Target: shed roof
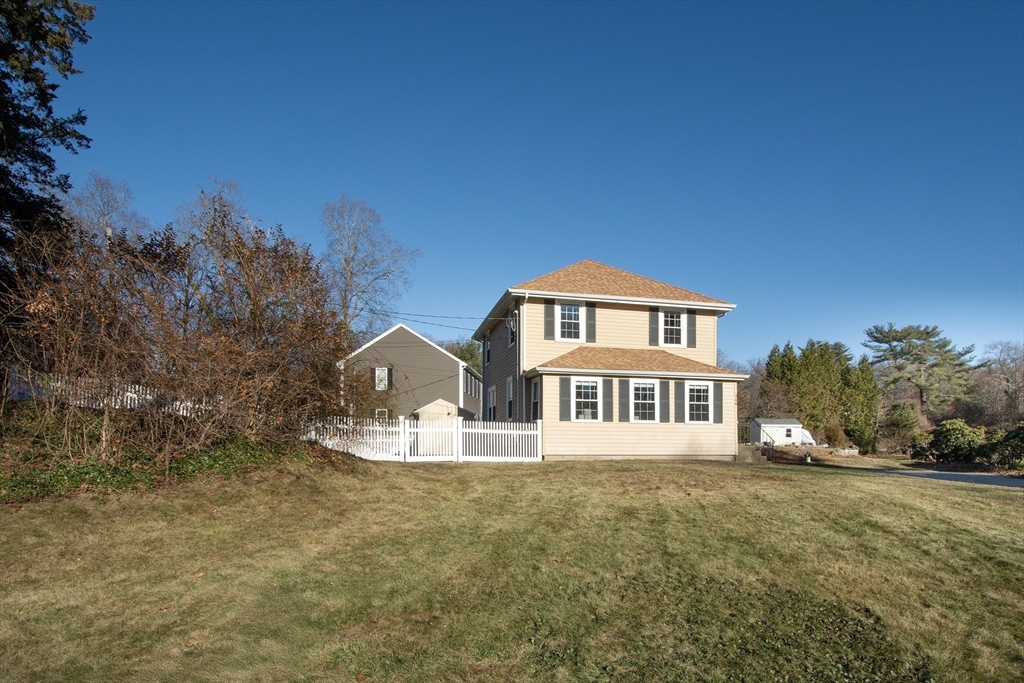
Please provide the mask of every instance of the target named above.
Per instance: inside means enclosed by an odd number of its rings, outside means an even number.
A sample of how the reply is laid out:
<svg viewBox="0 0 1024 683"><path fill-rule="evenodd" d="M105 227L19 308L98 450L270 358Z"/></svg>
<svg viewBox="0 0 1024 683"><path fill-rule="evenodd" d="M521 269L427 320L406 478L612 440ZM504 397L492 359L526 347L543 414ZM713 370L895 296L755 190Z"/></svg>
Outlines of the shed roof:
<svg viewBox="0 0 1024 683"><path fill-rule="evenodd" d="M798 420L791 418L754 418L751 422L756 422L763 426L795 426L799 427L803 424Z"/></svg>

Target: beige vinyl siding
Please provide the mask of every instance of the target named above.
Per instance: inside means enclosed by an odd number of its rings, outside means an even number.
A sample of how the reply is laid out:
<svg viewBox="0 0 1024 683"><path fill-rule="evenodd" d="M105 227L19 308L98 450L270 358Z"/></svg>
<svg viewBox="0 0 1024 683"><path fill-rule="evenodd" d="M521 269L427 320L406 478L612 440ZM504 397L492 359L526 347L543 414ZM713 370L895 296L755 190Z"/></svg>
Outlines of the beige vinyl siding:
<svg viewBox="0 0 1024 683"><path fill-rule="evenodd" d="M543 434L545 459L654 458L685 458L723 460L733 460L738 450L736 399L737 383L723 381L722 424L687 424L674 422L674 411L669 423L638 423L620 422L618 414L619 390L618 377L612 382L613 390L614 422L582 422L560 421L557 408L559 404L559 376L547 375L542 377L542 397L545 408ZM675 379L669 381L670 393L670 412L675 410Z"/></svg>
<svg viewBox="0 0 1024 683"><path fill-rule="evenodd" d="M671 346L651 347L649 343L649 307L598 302L596 306L596 343L589 346L640 349L660 348L677 355L711 365L716 365L717 317L713 311L696 310L696 348L675 347ZM583 342L568 342L544 339L544 299L532 298L525 304L523 317L526 334L526 355L522 368L528 370L581 346Z"/></svg>
<svg viewBox="0 0 1024 683"><path fill-rule="evenodd" d="M488 387L494 386L496 395L495 420L504 421L510 419L507 413L506 380L509 376L513 378L513 411L517 404L520 379L516 371L517 365L517 355L519 348L520 340L514 345L509 347L508 330L502 320L497 320L490 330L491 350L491 362L484 364L483 372L485 392ZM486 408L482 413L486 416Z"/></svg>

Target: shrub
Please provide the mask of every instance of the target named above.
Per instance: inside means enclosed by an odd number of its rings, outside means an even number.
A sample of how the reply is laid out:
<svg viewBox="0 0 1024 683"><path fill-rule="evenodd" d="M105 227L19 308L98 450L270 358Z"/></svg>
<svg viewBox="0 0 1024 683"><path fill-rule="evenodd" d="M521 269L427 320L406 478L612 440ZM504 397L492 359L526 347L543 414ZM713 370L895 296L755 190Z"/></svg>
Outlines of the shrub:
<svg viewBox="0 0 1024 683"><path fill-rule="evenodd" d="M932 434L929 432L919 432L912 435L909 439L909 451L913 459L925 459L930 460L934 459L931 449Z"/></svg>
<svg viewBox="0 0 1024 683"><path fill-rule="evenodd" d="M1002 469L1018 469L1024 459L1024 423L1021 423L1014 429L999 438L994 438L982 448L984 459L993 466Z"/></svg>
<svg viewBox="0 0 1024 683"><path fill-rule="evenodd" d="M974 462L981 453L981 448L985 441L985 431L983 427L973 428L961 419L954 419L943 422L931 432L932 438L928 449L937 462L958 462L967 463Z"/></svg>

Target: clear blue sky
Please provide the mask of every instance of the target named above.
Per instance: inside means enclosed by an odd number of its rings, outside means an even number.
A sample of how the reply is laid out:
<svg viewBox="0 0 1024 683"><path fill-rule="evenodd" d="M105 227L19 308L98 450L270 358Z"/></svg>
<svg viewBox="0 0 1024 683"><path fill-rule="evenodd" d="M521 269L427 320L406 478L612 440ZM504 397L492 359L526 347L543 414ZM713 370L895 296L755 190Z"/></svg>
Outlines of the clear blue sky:
<svg viewBox="0 0 1024 683"><path fill-rule="evenodd" d="M483 317L505 288L587 257L738 304L720 323L719 344L736 361L766 355L772 344L811 338L844 342L860 353L864 328L880 322L937 324L958 346L1024 338L1024 2L923 3L400 4L99 1L90 43L75 53L82 72L60 87L59 109L85 108L93 148L75 156L59 155L60 167L81 182L91 169L131 185L138 211L160 225L216 176L239 181L252 214L321 250L321 205L345 192L374 206L395 238L422 251L411 288L396 309L419 314ZM435 339L469 332L412 324ZM472 330L479 320L446 321Z"/></svg>

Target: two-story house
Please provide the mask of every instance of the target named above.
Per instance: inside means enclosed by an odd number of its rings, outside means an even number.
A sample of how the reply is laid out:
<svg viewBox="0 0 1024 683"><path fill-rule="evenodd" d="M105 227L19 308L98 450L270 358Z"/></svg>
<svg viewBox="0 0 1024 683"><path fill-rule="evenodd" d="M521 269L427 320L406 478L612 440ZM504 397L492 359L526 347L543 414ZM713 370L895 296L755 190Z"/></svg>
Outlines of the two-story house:
<svg viewBox="0 0 1024 683"><path fill-rule="evenodd" d="M616 457L734 459L738 451L737 384L747 376L716 367L717 319L733 309L734 305L587 259L508 289L473 335L483 346L484 420L543 421L543 450L545 459L610 458Z"/></svg>

